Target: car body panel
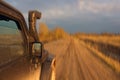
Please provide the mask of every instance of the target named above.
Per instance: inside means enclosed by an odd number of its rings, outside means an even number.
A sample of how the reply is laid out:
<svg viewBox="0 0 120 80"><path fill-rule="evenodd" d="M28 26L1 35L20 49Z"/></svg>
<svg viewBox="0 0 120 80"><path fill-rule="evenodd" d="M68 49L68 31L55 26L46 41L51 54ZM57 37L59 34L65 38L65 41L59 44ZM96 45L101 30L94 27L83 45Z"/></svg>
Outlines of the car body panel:
<svg viewBox="0 0 120 80"><path fill-rule="evenodd" d="M22 57L19 59L18 59L9 65L9 67L7 64L6 68L0 71L0 80L39 80L40 78L40 68L39 67L35 69L33 64L30 63L27 59L28 58Z"/></svg>
<svg viewBox="0 0 120 80"><path fill-rule="evenodd" d="M18 28L19 28L22 33L23 41L24 41L23 46L24 51L23 55L22 55L11 60L8 60L7 62L0 64L0 80L39 80L40 76L40 71L41 65L39 65L35 70L34 63L33 65L30 61L29 54L29 44L30 42L34 42L34 39L29 35L29 31L28 31L26 23L24 18L20 12L19 11L8 4L1 0L0 3L0 15L3 15L8 17L12 19L17 21L19 24ZM3 54L1 51L0 54Z"/></svg>

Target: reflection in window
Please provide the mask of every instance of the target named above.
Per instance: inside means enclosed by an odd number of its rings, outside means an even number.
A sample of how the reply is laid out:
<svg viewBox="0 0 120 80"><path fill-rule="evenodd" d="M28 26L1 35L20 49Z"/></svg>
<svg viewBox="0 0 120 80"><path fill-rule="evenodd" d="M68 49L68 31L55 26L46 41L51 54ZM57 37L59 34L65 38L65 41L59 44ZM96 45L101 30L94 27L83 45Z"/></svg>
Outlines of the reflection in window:
<svg viewBox="0 0 120 80"><path fill-rule="evenodd" d="M24 51L23 46L23 40L21 32L18 28L16 22L12 20L8 19L4 18L6 19L3 18L1 19L0 20L0 64L2 64L9 61L14 59L22 55Z"/></svg>

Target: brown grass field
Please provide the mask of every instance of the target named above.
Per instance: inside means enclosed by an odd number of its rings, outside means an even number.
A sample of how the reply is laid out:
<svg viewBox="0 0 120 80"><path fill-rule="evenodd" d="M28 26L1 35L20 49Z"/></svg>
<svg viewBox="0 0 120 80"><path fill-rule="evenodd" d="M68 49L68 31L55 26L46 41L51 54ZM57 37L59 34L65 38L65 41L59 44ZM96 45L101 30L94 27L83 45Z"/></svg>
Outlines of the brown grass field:
<svg viewBox="0 0 120 80"><path fill-rule="evenodd" d="M56 80L119 80L120 78L119 70L120 68L119 62L115 60L110 57L110 58L99 51L93 47L89 46L89 44L84 41L74 37L70 37L70 38L58 40L56 41L50 42L46 44L45 45L45 49L47 49L50 53L55 55L56 57ZM111 63L112 65L113 67L111 67ZM102 53L102 57L101 55ZM113 66L114 64L115 66Z"/></svg>
<svg viewBox="0 0 120 80"><path fill-rule="evenodd" d="M80 39L86 39L91 40L96 42L100 42L106 44L111 44L111 45L120 47L120 34L118 35L113 34L109 35L105 34L107 35L97 34L76 34L75 36Z"/></svg>
<svg viewBox="0 0 120 80"><path fill-rule="evenodd" d="M75 35L75 38L76 36L79 40L83 41L84 45L85 45L98 55L103 60L110 66L118 72L120 72L120 35L113 35L115 34L111 35L96 35L88 34L84 35L86 34L82 35L77 35L79 34Z"/></svg>

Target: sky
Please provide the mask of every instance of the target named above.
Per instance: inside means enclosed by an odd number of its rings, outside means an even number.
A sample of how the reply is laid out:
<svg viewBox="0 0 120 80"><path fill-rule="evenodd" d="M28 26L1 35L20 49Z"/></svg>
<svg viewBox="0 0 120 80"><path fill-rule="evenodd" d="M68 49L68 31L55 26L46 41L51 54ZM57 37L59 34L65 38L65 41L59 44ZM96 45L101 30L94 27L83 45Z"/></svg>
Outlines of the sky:
<svg viewBox="0 0 120 80"><path fill-rule="evenodd" d="M61 27L65 29L65 31L69 32L70 33L80 32L93 33L109 32L114 33L120 33L120 0L4 0L9 3L15 7L22 12L26 20L27 20L28 16L28 11L31 10L37 10L41 12L42 13L42 17L40 21L46 23L50 29L52 29L56 27Z"/></svg>

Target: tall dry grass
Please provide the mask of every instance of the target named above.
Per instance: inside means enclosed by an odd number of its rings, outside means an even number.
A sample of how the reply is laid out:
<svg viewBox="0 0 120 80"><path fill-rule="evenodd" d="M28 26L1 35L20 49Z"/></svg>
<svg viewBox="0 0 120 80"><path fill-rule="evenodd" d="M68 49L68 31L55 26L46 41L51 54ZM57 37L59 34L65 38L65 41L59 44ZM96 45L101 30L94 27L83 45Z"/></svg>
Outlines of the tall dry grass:
<svg viewBox="0 0 120 80"><path fill-rule="evenodd" d="M65 38L69 37L69 35L64 31L65 30L60 27L56 27L52 30L49 30L48 26L44 23L40 23L39 30L39 37L40 41L44 42L48 42L56 40Z"/></svg>
<svg viewBox="0 0 120 80"><path fill-rule="evenodd" d="M106 45L107 44L111 44L109 45L115 46L119 48L120 48L120 35L118 34L119 35L111 34L89 34L81 33L83 34L79 33L81 34L75 34L74 37L76 37L82 41L83 45L87 47L92 51L93 51L94 54L98 56L105 62L115 70L115 71L120 73L120 62L119 61L114 59L112 57L105 55L110 53L105 53L109 51L106 50L105 52L103 52L99 50L98 49L97 47L102 47L100 45L96 44L97 46L94 45L93 43L89 42L89 40L93 42L97 43L101 43ZM85 41L85 40L88 40L87 44ZM115 53L112 53L109 55L114 54L115 56Z"/></svg>
<svg viewBox="0 0 120 80"><path fill-rule="evenodd" d="M96 55L101 59L113 69L117 72L120 73L120 62L114 59L109 56L106 56L106 53L104 53L95 48L96 47L90 44L85 42L86 41L81 40L80 41L82 44L84 46L91 50L93 53L94 54Z"/></svg>
<svg viewBox="0 0 120 80"><path fill-rule="evenodd" d="M101 42L107 44L105 43L109 44L120 47L120 35L117 35L113 34L109 35L103 34L105 35L101 34L77 34L73 35L80 39L87 39L92 40L96 42Z"/></svg>
<svg viewBox="0 0 120 80"><path fill-rule="evenodd" d="M103 53L93 47L92 45L88 44L87 44L83 41L80 42L89 49L96 55L100 58L111 67L117 72L120 73L120 62L117 61L110 57L105 55L105 53Z"/></svg>

